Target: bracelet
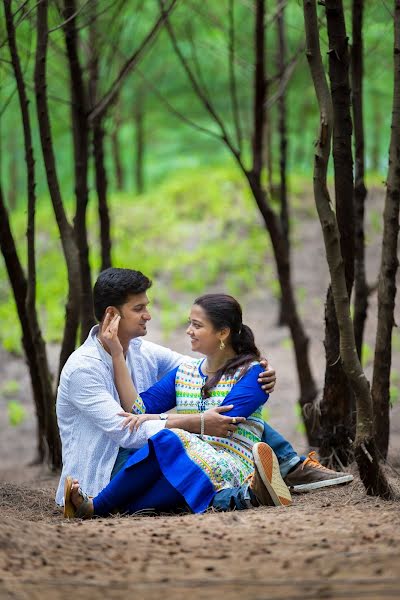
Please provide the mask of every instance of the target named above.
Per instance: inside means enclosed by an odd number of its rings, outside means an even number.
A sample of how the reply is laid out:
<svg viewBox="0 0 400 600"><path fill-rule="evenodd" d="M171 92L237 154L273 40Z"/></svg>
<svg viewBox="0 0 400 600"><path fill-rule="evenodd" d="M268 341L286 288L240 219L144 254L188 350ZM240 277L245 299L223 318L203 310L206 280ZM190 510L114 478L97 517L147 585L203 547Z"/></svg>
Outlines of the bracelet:
<svg viewBox="0 0 400 600"><path fill-rule="evenodd" d="M200 438L203 439L204 439L205 427L205 417L204 413L201 413L200 416Z"/></svg>

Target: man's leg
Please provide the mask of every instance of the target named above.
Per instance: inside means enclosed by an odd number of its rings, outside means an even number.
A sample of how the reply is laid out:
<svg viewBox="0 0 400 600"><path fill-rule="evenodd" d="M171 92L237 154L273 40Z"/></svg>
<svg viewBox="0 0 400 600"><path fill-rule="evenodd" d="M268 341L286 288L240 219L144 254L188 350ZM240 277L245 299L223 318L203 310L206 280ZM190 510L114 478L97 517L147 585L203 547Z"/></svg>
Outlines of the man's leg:
<svg viewBox="0 0 400 600"><path fill-rule="evenodd" d="M264 429L261 441L268 444L273 450L278 460L281 474L284 479L290 471L304 459L304 457L300 458L291 445L283 436L271 427L268 423L264 422Z"/></svg>
<svg viewBox="0 0 400 600"><path fill-rule="evenodd" d="M266 423L264 423L264 429L262 441L267 443L274 451L278 459L281 474L289 489L300 492L335 485L347 483L353 480L353 476L348 473L334 471L325 467L317 460L315 452L310 452L307 457L299 456L294 450L290 443L279 433Z"/></svg>

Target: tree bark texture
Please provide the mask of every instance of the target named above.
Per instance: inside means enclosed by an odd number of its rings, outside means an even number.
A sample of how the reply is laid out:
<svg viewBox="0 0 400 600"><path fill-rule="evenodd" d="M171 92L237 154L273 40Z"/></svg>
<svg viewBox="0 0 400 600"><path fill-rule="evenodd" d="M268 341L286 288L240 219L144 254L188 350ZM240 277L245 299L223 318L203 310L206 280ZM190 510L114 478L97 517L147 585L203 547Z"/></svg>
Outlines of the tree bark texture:
<svg viewBox="0 0 400 600"><path fill-rule="evenodd" d="M364 206L367 193L364 180L365 162L363 104L363 42L362 37L364 0L352 0L352 26L353 40L351 52L351 64L352 98L354 130L355 166L354 199L355 223L355 272L354 317L353 321L357 351L361 362L362 359L362 349L364 328L367 315L369 290L366 279L365 264Z"/></svg>
<svg viewBox="0 0 400 600"><path fill-rule="evenodd" d="M0 246L4 259L9 279L13 292L22 331L22 343L29 370L37 419L38 432L37 461L42 462L47 461L52 468L59 468L61 464L61 447L55 413L55 399L52 389L50 373L48 367L44 344L40 334L40 340L34 339L33 333L39 330L36 313L28 314L26 302L27 292L27 282L19 258L9 222L8 214L5 206L1 186L0 188ZM34 324L30 321L34 318Z"/></svg>
<svg viewBox="0 0 400 600"><path fill-rule="evenodd" d="M316 0L303 0L304 15L307 45L307 56L320 110L320 127L319 138L316 144L314 160L314 193L316 205L323 233L328 265L331 278L332 290L340 333L340 354L345 372L351 383L357 401L357 431L355 443L355 454L362 480L368 493L386 498L392 498L393 493L379 464L373 434L372 401L368 382L362 370L356 350L344 264L341 253L339 228L332 207L326 182L333 124L333 107L326 79L320 50Z"/></svg>
<svg viewBox="0 0 400 600"><path fill-rule="evenodd" d="M286 91L279 94L278 103L278 122L279 144L279 174L280 172L279 185L280 219L282 230L287 244L289 255L290 253L289 220L289 208L287 192L287 182L286 178L287 172L287 147L288 143L287 128ZM277 0L277 26L278 40L277 69L279 79L283 79L285 71L286 51L286 38L284 16L285 6L281 4L281 0ZM280 326L287 325L287 321L285 313L285 304L280 297L280 312L278 322Z"/></svg>
<svg viewBox="0 0 400 600"><path fill-rule="evenodd" d="M342 0L327 0L325 4L329 44L329 73L333 112L333 150L336 214L340 235L341 254L344 261L347 291L350 298L354 277L354 228L353 189L352 126L350 104L349 65L349 54ZM343 370L343 365L339 359L339 334L336 312L332 293L328 290L325 312L325 339L326 367L323 397L321 404L321 436L320 451L321 457L335 463L336 455L343 464L348 464L351 452L351 442L354 438L355 414L355 405L352 389Z"/></svg>
<svg viewBox="0 0 400 600"><path fill-rule="evenodd" d="M100 236L101 270L111 267L111 247L110 218L107 200L107 195L108 183L104 160L104 142L105 134L103 117L100 116L92 121L92 145L94 161L95 175L95 183L98 202L98 209ZM93 17L89 26L89 37L90 41L89 58L89 96L91 108L95 106L98 95L99 63L98 36L96 14L99 5L96 0L90 5L93 12Z"/></svg>
<svg viewBox="0 0 400 600"><path fill-rule="evenodd" d="M5 234L11 244L13 261L17 268L17 275L19 283L14 290L14 295L18 287L21 292L25 290L26 294L24 299L25 307L18 310L22 327L28 327L28 331L22 335L27 336L23 348L33 354L27 362L36 365L37 372L34 379L36 387L38 381L40 387L34 395L38 420L38 457L40 461L47 460L53 468L58 468L61 463L61 449L54 407L54 397L50 370L47 360L45 344L40 329L36 308L36 271L35 248L35 211L36 207L35 180L35 163L34 159L28 98L18 52L10 0L4 0L4 7L6 19L7 35L13 69L17 87L23 127L23 132L27 173L28 222L27 227L27 254L28 276L27 281L19 264L17 253L8 223L8 215L4 214L5 219L7 220ZM13 273L9 269L9 276L13 277ZM36 398L40 392L41 399ZM18 300L22 302L22 294Z"/></svg>
<svg viewBox="0 0 400 600"><path fill-rule="evenodd" d="M144 115L144 100L142 92L138 92L134 109L135 127L135 170L134 168L135 176L135 185L136 191L139 195L144 192L144 162L145 140Z"/></svg>
<svg viewBox="0 0 400 600"><path fill-rule="evenodd" d="M381 261L378 289L378 316L372 387L372 395L374 407L375 427L375 432L378 449L383 456L387 455L389 436L390 380L392 345L391 341L394 322L394 313L396 290L396 276L398 265L397 249L398 245L400 189L400 0L395 0L394 5L394 82L392 116L388 171L384 213L384 224Z"/></svg>
<svg viewBox="0 0 400 600"><path fill-rule="evenodd" d="M92 288L87 235L86 219L88 200L88 186L89 136L88 108L87 95L78 53L78 36L75 16L77 9L76 0L64 0L63 16L65 20L64 31L70 77L71 97L71 113L73 136L76 204L76 209L74 223L75 236L79 254L79 259L81 283L80 316L80 328L81 342L85 340L91 328L96 322L93 310Z"/></svg>
<svg viewBox="0 0 400 600"><path fill-rule="evenodd" d="M124 188L124 173L121 156L119 137L120 123L118 116L114 116L114 125L113 129L111 133L111 150L114 168L116 189L121 192Z"/></svg>
<svg viewBox="0 0 400 600"><path fill-rule="evenodd" d="M59 374L70 354L75 350L76 339L79 324L80 306L80 275L78 249L75 240L73 229L68 221L63 204L57 173L52 138L46 88L46 69L48 34L47 14L48 8L48 0L44 0L38 5L37 16L37 44L35 66L35 87L37 114L39 126L41 145L48 186L59 231L68 275L68 298L66 306L65 323L60 355Z"/></svg>

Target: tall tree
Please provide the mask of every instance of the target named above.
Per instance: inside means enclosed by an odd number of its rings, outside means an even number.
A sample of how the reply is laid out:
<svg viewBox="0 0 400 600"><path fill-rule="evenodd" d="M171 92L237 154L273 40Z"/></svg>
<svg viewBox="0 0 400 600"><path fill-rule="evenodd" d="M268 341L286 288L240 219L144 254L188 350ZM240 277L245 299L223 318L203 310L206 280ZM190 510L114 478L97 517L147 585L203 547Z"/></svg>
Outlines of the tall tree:
<svg viewBox="0 0 400 600"><path fill-rule="evenodd" d="M333 113L333 153L336 214L340 235L341 254L344 262L347 292L350 298L354 277L354 223L353 192L352 125L350 106L349 63L349 52L342 0L326 0L325 6L329 45L329 74ZM339 347L340 339L337 318L331 285L328 290L325 312L325 338L326 366L323 399L321 403L321 433L320 452L322 457L329 458L334 462L337 457L341 463L347 464L352 453L351 441L354 437L354 398L350 384L339 359L340 353Z"/></svg>
<svg viewBox="0 0 400 600"><path fill-rule="evenodd" d="M265 54L265 0L254 0L254 66L252 118L251 151L250 166L246 165L241 138L234 140L230 134L228 124L217 111L213 101L199 81L183 53L178 42L170 19L166 17L166 27L176 54L186 74L194 92L217 127L219 134L202 127L196 127L222 141L235 159L248 184L271 240L282 298L286 308L287 322L292 336L300 388L300 397L299 402L303 410L303 416L309 443L315 446L315 420L313 410L313 405L317 392L309 361L308 352L309 341L298 312L293 289L289 251L279 217L273 210L264 183L264 163L266 83ZM236 87L231 85L229 91L233 104ZM159 0L161 11L165 14L164 0ZM230 53L230 61L234 57Z"/></svg>
<svg viewBox="0 0 400 600"><path fill-rule="evenodd" d="M47 95L47 76L46 72L48 39L48 0L43 0L37 7L37 42L35 62L35 88L37 115L39 127L41 146L48 187L60 235L65 260L67 268L68 284L68 296L63 337L60 354L59 373L70 354L74 351L79 323L80 309L80 271L78 250L73 229L67 217L62 198L57 172Z"/></svg>
<svg viewBox="0 0 400 600"><path fill-rule="evenodd" d="M400 182L400 0L394 0L394 45L393 49L394 63L394 81L388 175L387 174L384 216L384 225L378 291L378 315L373 374L372 387L377 445L382 456L386 457L388 449L389 434L390 380L392 348L392 333L394 324L394 313L396 290L396 276L398 265L398 258L397 254L399 226Z"/></svg>
<svg viewBox="0 0 400 600"><path fill-rule="evenodd" d="M351 67L352 97L354 132L355 166L354 198L355 220L355 264L354 325L355 337L358 355L361 361L364 328L367 315L368 301L368 287L366 279L365 262L364 210L367 191L364 178L365 166L363 103L363 39L362 35L364 10L364 0L352 0L352 32Z"/></svg>
<svg viewBox="0 0 400 600"><path fill-rule="evenodd" d="M63 6L64 30L70 78L71 94L71 114L73 138L76 206L74 225L75 236L79 254L80 275L81 281L80 314L80 329L81 343L85 340L91 328L96 322L93 310L92 288L86 220L88 202L89 198L88 189L89 143L90 126L88 120L89 107L86 87L83 76L83 71L78 51L79 43L78 31L76 21L77 5L75 0L64 0Z"/></svg>
<svg viewBox="0 0 400 600"><path fill-rule="evenodd" d="M34 397L38 422L38 458L40 462L46 459L55 467L61 464L61 449L55 415L51 375L47 359L45 346L38 319L36 307L36 270L35 247L35 212L36 208L35 179L35 167L28 97L18 51L10 0L4 0L8 44L17 88L22 121L25 152L25 160L27 168L27 270L28 276L26 280L20 264L3 200L1 196L1 211L4 222L2 233L2 247L5 254L10 280L15 272L16 280L13 289L23 332L23 345L31 371L36 371L33 377L34 387Z"/></svg>
<svg viewBox="0 0 400 600"><path fill-rule="evenodd" d="M316 7L316 0L303 0L304 16L307 44L307 54L320 112L320 129L315 148L314 163L314 193L316 205L323 233L327 260L330 272L332 291L340 334L340 357L356 398L357 406L357 430L354 448L361 479L365 486L367 493L389 499L393 497L393 493L378 460L378 456L373 434L373 416L371 395L368 383L357 355L351 317L344 262L341 255L340 233L327 188L327 172L334 119L332 101L326 79L320 49L318 23Z"/></svg>

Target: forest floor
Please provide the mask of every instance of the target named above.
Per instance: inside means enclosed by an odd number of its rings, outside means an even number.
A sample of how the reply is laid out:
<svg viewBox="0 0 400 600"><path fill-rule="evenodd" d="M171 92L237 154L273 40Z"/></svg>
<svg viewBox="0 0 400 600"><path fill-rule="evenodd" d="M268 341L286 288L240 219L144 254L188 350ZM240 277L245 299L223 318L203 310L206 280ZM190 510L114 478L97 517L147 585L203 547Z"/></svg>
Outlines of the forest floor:
<svg viewBox="0 0 400 600"><path fill-rule="evenodd" d="M133 591L135 598L147 600L193 598L255 599L358 598L378 599L400 597L400 504L367 497L352 465L355 481L349 485L296 495L291 508L259 508L243 512L223 513L210 512L202 515L116 517L91 521L65 521L53 500L58 477L41 467L29 465L35 450L35 422L25 362L0 350L0 474L0 599L85 599L89 596L126 600ZM258 343L278 372L278 384L269 401L270 423L290 439L300 453L308 451L295 408L297 393L297 378L287 330L276 326L277 306L268 290L260 290L241 299L245 310L245 321L254 329ZM321 233L317 220L299 210L294 235L294 276L296 287L307 291L299 300L301 313L311 340L310 352L313 370L321 390L324 375L323 320L324 302L328 279ZM391 438L387 474L400 497L400 404L396 402L391 411ZM1 392L2 383L12 380L19 381L21 391L16 395L25 408L27 417L16 429L9 426L5 408L7 395ZM368 220L367 262L369 282L373 282L379 269L380 241L376 226ZM157 315L153 315L148 338L184 352L189 352L183 329L177 331L166 341L162 338ZM376 323L376 295L371 298L366 334L367 345L373 349ZM369 200L369 215L382 211L383 201L381 193L371 193ZM399 341L397 337L393 355L393 373L400 373ZM56 365L57 348L49 348L50 359ZM371 376L371 356L366 365L366 375ZM397 307L396 316L400 322L400 312Z"/></svg>

